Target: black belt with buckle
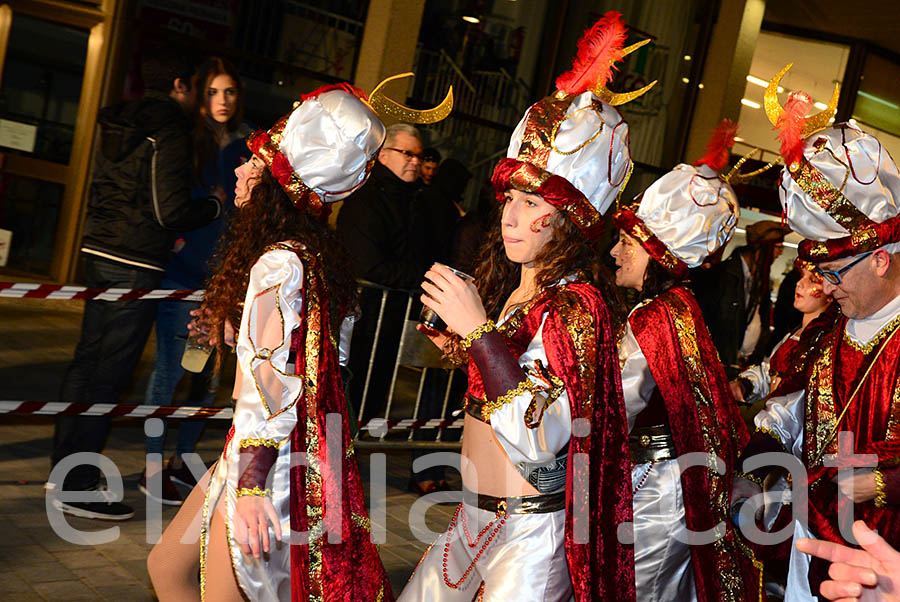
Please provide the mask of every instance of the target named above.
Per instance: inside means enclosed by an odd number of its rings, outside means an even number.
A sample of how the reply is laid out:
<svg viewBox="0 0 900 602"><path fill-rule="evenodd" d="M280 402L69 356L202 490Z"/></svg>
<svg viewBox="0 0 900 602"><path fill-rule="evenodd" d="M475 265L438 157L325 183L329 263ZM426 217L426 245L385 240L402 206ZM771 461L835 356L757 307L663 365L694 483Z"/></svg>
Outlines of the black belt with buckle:
<svg viewBox="0 0 900 602"><path fill-rule="evenodd" d="M668 426L653 426L651 427L635 427L630 434L629 439L632 460L636 465L673 459L677 454L672 436Z"/></svg>
<svg viewBox="0 0 900 602"><path fill-rule="evenodd" d="M512 497L498 497L482 494L477 494L468 490L463 490L463 501L468 504L471 500L477 497L477 508L496 513L498 517L508 514L540 514L554 512L565 509L565 490L553 493L528 496Z"/></svg>

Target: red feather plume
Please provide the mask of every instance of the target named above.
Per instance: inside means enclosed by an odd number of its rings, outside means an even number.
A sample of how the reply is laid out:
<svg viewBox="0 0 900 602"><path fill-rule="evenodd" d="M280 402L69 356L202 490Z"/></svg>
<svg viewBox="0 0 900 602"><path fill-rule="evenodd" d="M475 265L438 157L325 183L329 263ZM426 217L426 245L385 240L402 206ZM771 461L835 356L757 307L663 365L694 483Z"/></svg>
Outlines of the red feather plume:
<svg viewBox="0 0 900 602"><path fill-rule="evenodd" d="M706 165L717 172L727 165L730 155L730 149L733 147L738 127L735 123L728 119L723 119L714 131L707 143L706 148L706 154L700 159L695 162L694 166Z"/></svg>
<svg viewBox="0 0 900 602"><path fill-rule="evenodd" d="M620 60L627 34L627 30L621 19L621 12L609 11L588 30L579 40L577 44L578 50L571 70L559 76L556 81L556 88L569 94L579 94L595 87L599 83L608 84L612 77L613 63Z"/></svg>
<svg viewBox="0 0 900 602"><path fill-rule="evenodd" d="M778 138L781 142L780 152L787 166L802 159L804 142L803 132L806 121L806 115L812 104L812 100L804 91L794 91L784 106L784 113L779 117L776 127L780 131Z"/></svg>

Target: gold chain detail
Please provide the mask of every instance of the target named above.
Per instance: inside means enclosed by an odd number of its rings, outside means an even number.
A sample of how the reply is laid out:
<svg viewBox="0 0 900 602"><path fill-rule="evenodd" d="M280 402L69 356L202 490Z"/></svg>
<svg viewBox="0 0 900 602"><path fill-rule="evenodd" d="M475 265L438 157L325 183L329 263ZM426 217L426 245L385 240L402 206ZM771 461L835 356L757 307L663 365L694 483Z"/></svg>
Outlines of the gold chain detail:
<svg viewBox="0 0 900 602"><path fill-rule="evenodd" d="M874 500L875 506L878 508L885 508L887 505L887 498L885 490L885 484L883 474L880 470L876 469L873 473L875 480L876 488L876 492Z"/></svg>
<svg viewBox="0 0 900 602"><path fill-rule="evenodd" d="M883 327L875 336L872 340L864 345L857 343L851 339L845 328L843 337L845 342L852 348L867 355L872 352L875 347L887 336L897 328L900 324L900 314Z"/></svg>
<svg viewBox="0 0 900 602"><path fill-rule="evenodd" d="M496 326L493 320L488 320L487 322L478 327L467 335L460 342L460 347L464 350L468 350L474 342L482 337L483 335L496 329Z"/></svg>
<svg viewBox="0 0 900 602"><path fill-rule="evenodd" d="M491 414L505 405L512 402L516 397L530 391L534 391L537 387L532 380L526 377L526 379L519 383L516 388L510 390L493 401L486 401L482 407L482 417L484 422L489 422Z"/></svg>
<svg viewBox="0 0 900 602"><path fill-rule="evenodd" d="M267 497L271 497L272 492L270 488L262 489L258 486L254 486L252 489L248 488L242 488L238 489L236 493L237 497L250 496Z"/></svg>
<svg viewBox="0 0 900 602"><path fill-rule="evenodd" d="M278 448L279 446L278 442L273 439L250 438L246 439L241 439L239 446L241 449L255 446L258 447L267 447Z"/></svg>
<svg viewBox="0 0 900 602"><path fill-rule="evenodd" d="M735 471L735 476L738 477L743 478L756 484L761 488L765 487L764 486L763 479L758 476L751 473L747 473Z"/></svg>

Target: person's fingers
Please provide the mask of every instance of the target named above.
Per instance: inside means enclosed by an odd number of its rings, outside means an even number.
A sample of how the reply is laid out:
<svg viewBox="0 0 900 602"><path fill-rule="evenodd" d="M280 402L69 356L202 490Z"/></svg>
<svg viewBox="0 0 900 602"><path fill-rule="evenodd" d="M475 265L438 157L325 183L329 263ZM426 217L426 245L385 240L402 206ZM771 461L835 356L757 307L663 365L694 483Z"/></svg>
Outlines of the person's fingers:
<svg viewBox="0 0 900 602"><path fill-rule="evenodd" d="M434 265L426 273L424 277L443 289L448 289L453 288L453 284L447 275L455 277L448 269L440 270L440 266Z"/></svg>
<svg viewBox="0 0 900 602"><path fill-rule="evenodd" d="M440 274L451 286L455 287L465 286L466 282L450 269L446 266L440 264L436 264L432 266L431 270Z"/></svg>
<svg viewBox="0 0 900 602"><path fill-rule="evenodd" d="M821 595L833 601L857 601L862 594L862 587L857 583L837 581L826 581L821 584L820 591Z"/></svg>
<svg viewBox="0 0 900 602"><path fill-rule="evenodd" d="M281 523L273 505L269 503L265 505L265 513L272 525L273 532L276 539L279 543L282 539Z"/></svg>
<svg viewBox="0 0 900 602"><path fill-rule="evenodd" d="M261 514L259 517L259 532L261 536L262 542L262 552L269 553L270 547L269 531L267 523L267 519L265 514Z"/></svg>
<svg viewBox="0 0 900 602"><path fill-rule="evenodd" d="M832 562L843 562L864 567L870 567L869 554L864 551L853 549L836 543L813 539L801 538L794 543L798 551Z"/></svg>
<svg viewBox="0 0 900 602"><path fill-rule="evenodd" d="M252 555L256 558L260 558L259 545L259 529L257 520L248 524L248 542L252 552Z"/></svg>
<svg viewBox="0 0 900 602"><path fill-rule="evenodd" d="M425 294L422 298L423 302L431 308L433 309L442 304L445 298L445 292L441 289L429 282L425 281L421 286Z"/></svg>
<svg viewBox="0 0 900 602"><path fill-rule="evenodd" d="M877 585L877 576L875 572L869 568L850 564L842 562L833 562L829 568L829 577L835 581L844 582L852 582L859 583L863 585L873 586Z"/></svg>
<svg viewBox="0 0 900 602"><path fill-rule="evenodd" d="M234 534L235 540L239 543L242 553L246 555L251 555L251 550L248 544L249 537L247 524L243 519L240 514L235 513L233 521Z"/></svg>
<svg viewBox="0 0 900 602"><path fill-rule="evenodd" d="M882 562L889 562L893 563L900 562L900 552L893 548L880 536L876 532L871 530L863 521L859 520L854 522L852 529L854 536L860 545L876 559ZM870 567L872 565L868 563L864 566Z"/></svg>

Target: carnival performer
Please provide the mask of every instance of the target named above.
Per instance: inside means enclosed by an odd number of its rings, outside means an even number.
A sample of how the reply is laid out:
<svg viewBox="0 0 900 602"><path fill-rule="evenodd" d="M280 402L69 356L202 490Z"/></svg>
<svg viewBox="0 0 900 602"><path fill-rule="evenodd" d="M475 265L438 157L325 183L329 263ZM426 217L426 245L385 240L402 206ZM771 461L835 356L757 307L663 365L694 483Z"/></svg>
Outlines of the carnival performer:
<svg viewBox="0 0 900 602"><path fill-rule="evenodd" d="M794 475L793 488L805 487L808 498L808 521L794 520L794 538L815 537L841 544L850 532L850 512L895 547L900 543L900 469L896 468L900 454L900 400L895 393L900 385L900 337L896 337L900 319L900 174L893 160L876 138L849 124L828 125L837 105L838 87L826 109L807 118L813 100L806 93L794 90L783 108L777 98L778 85L790 64L771 80L765 94L768 117L780 131L781 153L785 166L778 191L790 227L806 239L799 245L799 257L816 264L816 271L824 277L823 290L834 297L843 314L820 340L818 353L809 363L806 386L799 391L772 398L754 420L757 429L743 455L746 459L762 452L786 452L798 456L807 470L807 480ZM820 593L819 584L827 578L827 563L791 549L785 599L810 602ZM755 496L772 467L762 467L735 481L734 500ZM852 477L837 472L841 465Z"/></svg>
<svg viewBox="0 0 900 602"><path fill-rule="evenodd" d="M731 524L729 496L737 453L747 441L746 427L728 392L726 377L696 301L682 279L731 239L740 211L734 190L718 172L727 162L737 127L725 120L711 137L707 155L692 166L681 164L652 184L634 203L617 211L612 218L620 236L611 253L618 267L615 277L618 285L638 291L641 301L629 314L619 346L619 361L630 433L634 519L634 550L637 600L652 602L666 600L756 600L761 596L760 565ZM718 471L708 460L682 473L678 459L692 452L718 458L725 465ZM724 528L716 543L690 544L690 534L713 529L717 524Z"/></svg>
<svg viewBox="0 0 900 602"><path fill-rule="evenodd" d="M627 142L627 124L613 106L626 100L606 90L611 64L633 48L622 49L626 31L617 13L608 13L581 40L575 68L557 80L557 93L531 106L513 133L507 156L495 167L492 182L503 209L483 248L474 284L435 264L425 275L423 303L434 310L456 335L427 331L440 346L467 353L469 388L466 398L461 467L464 495L447 529L428 550L401 595L403 602L494 601L634 600L632 554L616 539L617 524L631 520L627 434L608 299L610 287L596 246L603 214L617 198L632 168Z"/></svg>
<svg viewBox="0 0 900 602"><path fill-rule="evenodd" d="M267 132L258 131L247 140L254 157L236 170L235 215L224 243L217 272L211 279L205 303L207 321L223 340L236 330L237 371L234 421L221 458L196 487L149 556L148 567L160 600L204 599L215 600L373 601L393 599L390 586L369 534L368 519L355 456L352 450L335 340L343 317L355 307L356 286L345 250L326 223L330 203L345 197L365 182L386 130L372 108L380 103L350 85L337 84L310 93ZM305 454L305 462L292 460L291 454Z"/></svg>
<svg viewBox="0 0 900 602"><path fill-rule="evenodd" d="M795 287L793 307L802 313L801 325L782 339L764 361L743 371L730 385L731 394L737 402L750 404L761 401L771 395L776 396L783 392L797 391L805 387L805 373L809 358L815 354L821 335L832 326L839 313L832 296L823 292L823 278L816 272L813 264L798 258L794 262L801 276Z"/></svg>

